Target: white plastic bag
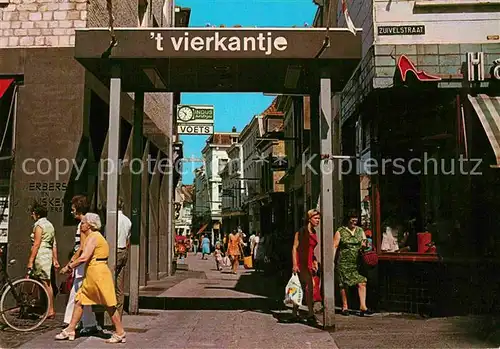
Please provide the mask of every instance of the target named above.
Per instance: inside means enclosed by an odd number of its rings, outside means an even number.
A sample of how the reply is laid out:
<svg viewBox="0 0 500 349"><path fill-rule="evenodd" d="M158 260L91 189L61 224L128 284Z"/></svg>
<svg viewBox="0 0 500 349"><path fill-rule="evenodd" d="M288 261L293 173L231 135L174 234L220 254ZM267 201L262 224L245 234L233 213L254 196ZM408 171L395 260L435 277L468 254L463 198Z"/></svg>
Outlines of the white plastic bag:
<svg viewBox="0 0 500 349"><path fill-rule="evenodd" d="M231 262L230 258L226 255L222 260L222 265L226 267L230 267L231 266Z"/></svg>
<svg viewBox="0 0 500 349"><path fill-rule="evenodd" d="M303 295L303 291L301 285L300 280L297 274L298 273L293 273L285 289L285 296L284 303L287 304L293 304L299 306L302 304Z"/></svg>

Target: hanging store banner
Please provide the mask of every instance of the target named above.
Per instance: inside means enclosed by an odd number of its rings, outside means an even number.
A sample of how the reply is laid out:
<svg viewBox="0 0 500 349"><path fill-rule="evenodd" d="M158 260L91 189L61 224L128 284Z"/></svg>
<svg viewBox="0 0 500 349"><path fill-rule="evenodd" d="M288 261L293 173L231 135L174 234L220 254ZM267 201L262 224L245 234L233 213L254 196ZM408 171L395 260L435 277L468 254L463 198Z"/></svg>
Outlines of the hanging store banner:
<svg viewBox="0 0 500 349"><path fill-rule="evenodd" d="M176 117L178 125L185 124L214 124L214 106L210 105L177 105L177 117Z"/></svg>
<svg viewBox="0 0 500 349"><path fill-rule="evenodd" d="M187 135L210 135L214 133L214 129L213 125L207 124L182 124L177 126L177 128L178 134Z"/></svg>
<svg viewBox="0 0 500 349"><path fill-rule="evenodd" d="M178 134L193 135L209 135L214 133L214 107L211 105L177 105L177 114L176 118L177 122L177 128Z"/></svg>

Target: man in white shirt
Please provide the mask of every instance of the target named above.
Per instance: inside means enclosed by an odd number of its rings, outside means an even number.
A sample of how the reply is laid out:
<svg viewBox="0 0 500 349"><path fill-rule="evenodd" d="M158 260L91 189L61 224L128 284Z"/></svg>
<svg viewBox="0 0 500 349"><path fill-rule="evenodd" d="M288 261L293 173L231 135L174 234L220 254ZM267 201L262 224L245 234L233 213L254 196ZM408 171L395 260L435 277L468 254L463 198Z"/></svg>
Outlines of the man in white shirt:
<svg viewBox="0 0 500 349"><path fill-rule="evenodd" d="M121 316L123 312L124 294L124 283L125 269L128 259L128 251L132 225L131 220L122 212L124 204L122 197L118 199L118 220L117 249L116 271L115 274L116 279L115 284L117 303L116 307Z"/></svg>

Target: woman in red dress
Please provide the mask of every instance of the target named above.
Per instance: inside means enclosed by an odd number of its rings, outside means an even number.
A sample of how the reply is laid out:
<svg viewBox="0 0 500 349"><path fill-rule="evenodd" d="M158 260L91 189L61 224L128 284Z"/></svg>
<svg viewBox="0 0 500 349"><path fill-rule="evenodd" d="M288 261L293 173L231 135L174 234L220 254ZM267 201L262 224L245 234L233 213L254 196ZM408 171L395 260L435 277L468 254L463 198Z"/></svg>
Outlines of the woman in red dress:
<svg viewBox="0 0 500 349"><path fill-rule="evenodd" d="M319 225L321 216L319 211L312 209L307 212L306 219L306 225L295 234L294 242L292 250L293 270L294 273L298 273L305 295L308 311L307 323L311 325L315 325L317 324L314 312L313 285L313 271L314 265L313 260L314 254L314 250L318 243L318 240L315 228ZM298 314L298 306L293 306L293 321L300 321Z"/></svg>

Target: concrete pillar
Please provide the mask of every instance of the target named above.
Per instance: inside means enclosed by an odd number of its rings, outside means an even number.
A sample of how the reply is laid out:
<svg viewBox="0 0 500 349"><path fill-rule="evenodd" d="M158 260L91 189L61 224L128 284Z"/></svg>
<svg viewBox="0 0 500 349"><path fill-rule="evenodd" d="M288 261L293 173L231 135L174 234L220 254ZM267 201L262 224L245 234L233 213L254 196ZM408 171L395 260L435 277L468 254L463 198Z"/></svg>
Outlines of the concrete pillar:
<svg viewBox="0 0 500 349"><path fill-rule="evenodd" d="M142 214L142 176L149 176L143 170L142 166L143 148L143 126L144 104L144 92L136 92L134 102L134 121L132 137L132 157L133 161L130 168L132 177L131 184L131 215L132 229L130 243L130 252L129 256L130 274L129 309L129 314L136 314L139 312L140 256L140 242L142 222L141 220Z"/></svg>
<svg viewBox="0 0 500 349"><path fill-rule="evenodd" d="M148 244L149 248L148 253L148 270L149 280L158 280L159 248L159 203L160 185L161 175L158 170L158 164L161 158L161 154L159 151L153 168L153 172L149 189L149 233Z"/></svg>
<svg viewBox="0 0 500 349"><path fill-rule="evenodd" d="M148 262L148 256L147 252L148 248L149 216L149 174L145 170L141 178L141 192L142 196L141 203L141 221L139 257L139 282L140 286L145 286L147 282L147 278L148 270L147 266ZM149 141L146 141L142 157L143 163L147 163L150 150L150 145Z"/></svg>
<svg viewBox="0 0 500 349"><path fill-rule="evenodd" d="M321 161L320 172L320 210L322 214L321 225L321 255L323 295L324 312L323 315L323 324L325 329L333 329L335 326L335 307L334 258L334 250L333 246L334 228L333 183L333 175L332 177L334 163L330 156L332 152L332 115L331 92L331 80L328 75L320 78L320 97L319 95L320 107L319 120L315 121L319 123L320 153L324 157Z"/></svg>
<svg viewBox="0 0 500 349"><path fill-rule="evenodd" d="M164 174L160 176L162 176L159 194L159 203L158 226L158 262L159 264L158 271L161 277L165 276L167 273L168 237L169 224L168 213L169 215L168 204L168 179L170 176L166 173L165 169L161 169ZM162 155L163 161L165 160L164 154Z"/></svg>
<svg viewBox="0 0 500 349"><path fill-rule="evenodd" d="M112 75L110 83L109 116L108 147L107 169L105 169L107 173L106 210L106 238L109 245L109 253L108 264L113 274L116 267L116 259L117 225L118 213L117 206L118 202L119 158L120 136L120 121L121 83L121 76L120 67L115 65L112 69Z"/></svg>

